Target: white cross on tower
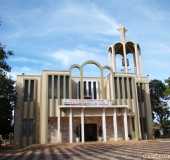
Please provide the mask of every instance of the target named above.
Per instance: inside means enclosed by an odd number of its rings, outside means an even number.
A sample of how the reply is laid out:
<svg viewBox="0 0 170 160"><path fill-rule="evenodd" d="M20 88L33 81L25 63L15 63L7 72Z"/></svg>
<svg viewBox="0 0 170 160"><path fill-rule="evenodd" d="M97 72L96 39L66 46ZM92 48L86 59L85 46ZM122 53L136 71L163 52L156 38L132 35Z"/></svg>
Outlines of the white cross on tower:
<svg viewBox="0 0 170 160"><path fill-rule="evenodd" d="M119 25L121 26L118 28L118 30L120 33L120 39L121 41L125 41L125 35L127 31L127 30L123 25Z"/></svg>

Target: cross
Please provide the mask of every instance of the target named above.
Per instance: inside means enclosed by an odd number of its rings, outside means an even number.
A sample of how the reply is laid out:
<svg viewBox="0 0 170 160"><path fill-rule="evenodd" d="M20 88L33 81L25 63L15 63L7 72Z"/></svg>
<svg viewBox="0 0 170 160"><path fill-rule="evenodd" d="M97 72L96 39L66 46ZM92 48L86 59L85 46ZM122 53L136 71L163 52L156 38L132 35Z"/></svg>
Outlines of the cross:
<svg viewBox="0 0 170 160"><path fill-rule="evenodd" d="M121 26L118 28L118 30L120 33L120 39L121 41L125 41L125 34L127 31L127 30L123 25L119 25Z"/></svg>

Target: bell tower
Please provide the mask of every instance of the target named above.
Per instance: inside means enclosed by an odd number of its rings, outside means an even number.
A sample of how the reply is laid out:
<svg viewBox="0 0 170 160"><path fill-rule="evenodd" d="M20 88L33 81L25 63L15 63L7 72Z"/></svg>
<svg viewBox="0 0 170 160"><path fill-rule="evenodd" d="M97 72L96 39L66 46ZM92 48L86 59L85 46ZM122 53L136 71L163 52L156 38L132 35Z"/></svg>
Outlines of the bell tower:
<svg viewBox="0 0 170 160"><path fill-rule="evenodd" d="M120 41L114 44L110 45L108 50L109 54L110 65L113 70L113 72L118 72L117 68L118 62L116 60L117 55L120 55L122 59L123 74L124 73L133 73L128 70L130 70L129 67L130 63L128 58L127 57L131 54L132 54L133 60L133 70L134 70L133 74L135 74L139 76L141 75L141 54L139 44L135 43L131 41L127 41L126 39L126 35L127 29L122 25L119 26L118 30L120 33Z"/></svg>

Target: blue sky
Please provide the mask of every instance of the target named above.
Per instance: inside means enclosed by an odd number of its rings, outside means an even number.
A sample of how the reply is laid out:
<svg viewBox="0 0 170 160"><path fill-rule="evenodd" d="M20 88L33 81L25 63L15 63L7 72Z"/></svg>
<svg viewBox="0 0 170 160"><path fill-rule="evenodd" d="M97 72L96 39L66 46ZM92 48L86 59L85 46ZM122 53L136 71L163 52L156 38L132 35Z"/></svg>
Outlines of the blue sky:
<svg viewBox="0 0 170 160"><path fill-rule="evenodd" d="M24 73L28 74L32 73L35 74L39 73L44 69L53 69L62 70L67 69L71 64L75 63L79 64L88 59L93 59L103 64L108 64L107 51L107 47L111 44L119 41L119 34L117 30L118 26L121 24L125 25L128 29L127 36L127 40L131 40L140 44L142 50L143 70L144 75L149 74L151 78L155 78L163 80L170 76L170 14L170 1L149 0L123 0L116 1L90 0L81 1L73 0L32 0L27 1L19 0L0 0L0 19L2 24L0 28L0 42L6 45L7 48L13 51L15 55L9 59L9 62L12 66L12 75Z"/></svg>

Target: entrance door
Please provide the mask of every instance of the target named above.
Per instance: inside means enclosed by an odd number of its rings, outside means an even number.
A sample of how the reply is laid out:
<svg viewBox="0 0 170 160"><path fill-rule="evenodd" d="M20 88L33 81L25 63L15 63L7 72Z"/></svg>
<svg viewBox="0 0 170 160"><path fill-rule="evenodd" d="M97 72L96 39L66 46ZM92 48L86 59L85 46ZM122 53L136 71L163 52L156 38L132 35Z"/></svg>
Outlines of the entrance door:
<svg viewBox="0 0 170 160"><path fill-rule="evenodd" d="M97 124L85 124L85 141L96 141L97 139Z"/></svg>

